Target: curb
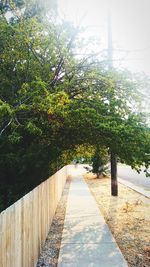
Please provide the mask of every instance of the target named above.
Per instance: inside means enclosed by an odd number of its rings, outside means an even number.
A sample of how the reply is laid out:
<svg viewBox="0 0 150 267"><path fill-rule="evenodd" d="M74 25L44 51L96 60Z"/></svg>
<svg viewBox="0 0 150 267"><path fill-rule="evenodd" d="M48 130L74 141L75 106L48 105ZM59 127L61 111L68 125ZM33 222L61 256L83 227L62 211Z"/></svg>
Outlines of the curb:
<svg viewBox="0 0 150 267"><path fill-rule="evenodd" d="M122 184L127 186L128 187L141 194L148 198L150 198L150 192L148 192L142 188L141 188L138 186L137 186L130 182L124 180L118 177L118 182Z"/></svg>

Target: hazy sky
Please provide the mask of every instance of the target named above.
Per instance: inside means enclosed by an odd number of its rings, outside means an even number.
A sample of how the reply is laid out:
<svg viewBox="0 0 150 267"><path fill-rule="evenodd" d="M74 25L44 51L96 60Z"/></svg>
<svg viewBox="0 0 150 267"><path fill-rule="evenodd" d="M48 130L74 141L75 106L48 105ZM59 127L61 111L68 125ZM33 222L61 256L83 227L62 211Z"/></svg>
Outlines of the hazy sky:
<svg viewBox="0 0 150 267"><path fill-rule="evenodd" d="M112 26L113 38L114 54L114 59L121 59L119 62L121 66L127 67L133 71L144 71L150 75L150 0L59 0L59 5L61 16L67 19L72 21L77 25L81 20L83 25L89 26L88 29L89 34L94 34L99 37L100 36L102 49L107 47L107 20L108 8L111 12ZM125 50L125 51L120 52L115 49Z"/></svg>

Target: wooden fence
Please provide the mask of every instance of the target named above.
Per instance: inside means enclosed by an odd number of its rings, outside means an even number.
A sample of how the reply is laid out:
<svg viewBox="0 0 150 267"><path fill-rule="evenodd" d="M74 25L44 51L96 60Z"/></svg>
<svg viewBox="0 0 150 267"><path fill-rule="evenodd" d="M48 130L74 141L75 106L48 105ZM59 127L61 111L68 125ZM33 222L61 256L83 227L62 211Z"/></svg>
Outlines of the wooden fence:
<svg viewBox="0 0 150 267"><path fill-rule="evenodd" d="M43 245L47 236L57 205L59 201L65 184L69 169L69 166L65 166L60 170L48 179L26 195L0 214L0 267L32 267L36 266L37 261Z"/></svg>

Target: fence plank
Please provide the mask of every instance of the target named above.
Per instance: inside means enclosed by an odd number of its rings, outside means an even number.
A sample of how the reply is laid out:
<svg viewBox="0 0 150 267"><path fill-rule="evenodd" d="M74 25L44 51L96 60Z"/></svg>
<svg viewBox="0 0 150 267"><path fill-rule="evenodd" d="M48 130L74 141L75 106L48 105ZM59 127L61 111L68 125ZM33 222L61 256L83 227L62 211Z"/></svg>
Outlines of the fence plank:
<svg viewBox="0 0 150 267"><path fill-rule="evenodd" d="M15 254L14 252L15 260L16 267L18 267L22 266L22 235L22 199L14 204L14 214L15 212L14 221L14 246Z"/></svg>
<svg viewBox="0 0 150 267"><path fill-rule="evenodd" d="M41 250L44 243L49 230L50 225L52 221L58 202L59 201L64 187L68 172L68 166L66 166L48 179L22 198L0 214L0 267L34 267L38 259Z"/></svg>

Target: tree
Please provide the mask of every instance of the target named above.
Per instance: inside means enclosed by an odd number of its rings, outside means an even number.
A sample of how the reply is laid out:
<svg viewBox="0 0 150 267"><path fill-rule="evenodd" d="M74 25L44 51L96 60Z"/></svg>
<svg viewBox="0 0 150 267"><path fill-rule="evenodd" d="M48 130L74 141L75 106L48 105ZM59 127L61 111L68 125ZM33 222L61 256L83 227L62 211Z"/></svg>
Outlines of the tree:
<svg viewBox="0 0 150 267"><path fill-rule="evenodd" d="M147 168L149 162L147 152L150 146L149 137L149 132L142 118L132 108L137 96L136 91L137 85L128 74L115 71L108 71L106 67L99 62L95 54L86 55L78 58L78 29L66 22L59 23L44 19L40 21L36 16L24 16L14 21L7 22L4 16L0 16L1 29L0 34L1 69L0 76L1 85L0 98L0 146L1 154L0 159L1 183L0 189L2 197L1 207L5 207L33 188L47 177L69 161L69 155L72 159L76 150L77 154L82 146L103 147L108 151L112 149L121 160L137 168L144 163ZM129 137L129 145L126 144ZM133 139L136 131L136 138Z"/></svg>
<svg viewBox="0 0 150 267"><path fill-rule="evenodd" d="M105 166L108 162L108 152L106 148L101 147L97 146L95 150L94 157L93 155L92 162L93 164L92 165L93 167L92 172L97 174L97 178L99 178L101 174L102 175L105 170Z"/></svg>
<svg viewBox="0 0 150 267"><path fill-rule="evenodd" d="M37 16L42 17L48 13L56 12L57 10L57 0L47 0L43 1L39 0L13 0L15 1L7 0L1 0L0 3L0 9L3 14L6 14L9 10L12 14L12 21L20 20L20 18L25 17L27 18Z"/></svg>

